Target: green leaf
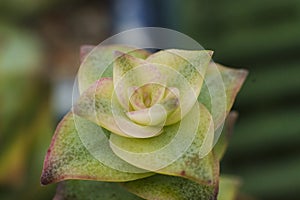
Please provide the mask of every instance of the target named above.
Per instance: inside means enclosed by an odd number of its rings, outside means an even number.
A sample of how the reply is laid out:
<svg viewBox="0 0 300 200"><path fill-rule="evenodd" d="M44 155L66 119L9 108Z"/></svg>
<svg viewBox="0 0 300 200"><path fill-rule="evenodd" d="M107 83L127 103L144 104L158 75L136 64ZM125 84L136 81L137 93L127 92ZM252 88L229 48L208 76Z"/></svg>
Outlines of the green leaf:
<svg viewBox="0 0 300 200"><path fill-rule="evenodd" d="M161 175L154 175L154 176L134 181L122 183L123 186L131 192L145 199L150 200L197 200L201 199L206 200L215 200L217 193L217 185L211 185L199 184L190 180L178 177Z"/></svg>
<svg viewBox="0 0 300 200"><path fill-rule="evenodd" d="M81 53L82 60L83 60L79 70L78 75L79 88L80 94L90 87L94 82L102 77L112 77L112 71L113 63L115 59L115 51L120 51L136 57L137 58L146 59L150 53L142 49L137 49L137 48L119 45L111 45L105 46L101 45L94 48L87 46L82 48Z"/></svg>
<svg viewBox="0 0 300 200"><path fill-rule="evenodd" d="M102 78L92 85L89 89L84 92L74 106L74 113L95 123L103 127L116 134L126 137L135 137L142 138L151 137L161 133L162 126L143 126L135 123L129 119L121 106L115 96L113 96L113 91L114 87L112 78Z"/></svg>
<svg viewBox="0 0 300 200"><path fill-rule="evenodd" d="M240 185L240 181L238 178L234 177L225 176L221 176L220 178L219 189L218 200L236 200L238 195L238 190Z"/></svg>
<svg viewBox="0 0 300 200"><path fill-rule="evenodd" d="M109 145L109 139L110 132L87 120L76 115L74 115L73 117L76 126L76 130L81 141L84 146L94 158L98 160L105 165L109 167L123 172L138 173L144 173L148 171L135 167L129 164L114 154Z"/></svg>
<svg viewBox="0 0 300 200"><path fill-rule="evenodd" d="M90 154L81 141L78 134L74 121L73 115L70 111L63 119L58 126L54 136L53 135L52 141L45 158L43 170L41 178L41 183L44 185L55 182L61 181L67 179L79 179L92 180L111 181L116 182L133 180L145 177L152 175L151 173L131 173L125 172L118 170L113 169L103 164L98 160Z"/></svg>
<svg viewBox="0 0 300 200"><path fill-rule="evenodd" d="M205 144L202 143L208 142L210 144L212 143L207 140L205 142L205 134L213 136L213 126L212 121L206 123L202 122L206 120L210 120L212 119L202 117L200 120L202 123L200 128L204 129L210 129L211 133L202 131L203 134L197 134L193 142L183 155L174 162L168 166L162 169L160 169L156 172L163 174L183 177L199 183L212 184L216 184L218 180L219 172L219 161L212 152L208 153L211 149L211 147L207 147L205 154L201 154L202 149ZM206 110L203 106L200 112L203 116Z"/></svg>
<svg viewBox="0 0 300 200"><path fill-rule="evenodd" d="M217 157L220 161L223 157L227 148L229 141L230 138L232 134L235 122L236 122L238 115L238 113L234 111L233 111L231 112L230 112L226 119L225 124L222 131L220 138L219 137L217 144L214 146L213 151L214 149L214 153Z"/></svg>
<svg viewBox="0 0 300 200"><path fill-rule="evenodd" d="M130 88L137 87L139 86L140 82L146 74L140 73L132 73L135 72L140 72L140 70L135 70L141 65L146 64L146 61L117 51L115 54L116 58L113 64L113 82L115 90L115 93L118 99L120 104L128 111L129 109L129 101L130 97L128 92Z"/></svg>
<svg viewBox="0 0 300 200"><path fill-rule="evenodd" d="M139 88L133 87L130 92L129 99L131 107L132 105L133 110L138 110L145 109L154 105L164 98L168 92L171 93L170 90L169 90L162 85L155 83L149 83L145 85L144 85ZM145 94L147 94L146 98Z"/></svg>
<svg viewBox="0 0 300 200"><path fill-rule="evenodd" d="M56 194L54 198L56 200L97 200L95 199L104 200L141 200L143 199L129 192L117 183L102 182L96 181L85 181L73 180L71 181L64 181L58 184L57 190Z"/></svg>
<svg viewBox="0 0 300 200"><path fill-rule="evenodd" d="M168 175L177 176L189 179L200 184L214 185L217 184L218 180L219 172L219 165L218 161L213 154L214 153L210 153L203 158L200 158L197 153L187 152L183 155L183 156L170 165L165 168L156 171L160 174Z"/></svg>
<svg viewBox="0 0 300 200"><path fill-rule="evenodd" d="M114 120L113 114L111 110L111 101L113 93L114 88L112 78L102 78L95 83L84 92L77 101L73 107L73 112L78 115L95 123L102 127L103 127L117 134L128 136L121 131L118 127Z"/></svg>
<svg viewBox="0 0 300 200"><path fill-rule="evenodd" d="M145 98L136 95L138 101L137 104L147 103L147 108L151 107L151 100L155 103L159 103L158 100L162 98L167 87L179 89L178 95L180 99L178 104L177 96L173 95L175 98L170 99L171 102L175 102L173 107L171 110L162 105L160 107L166 109L166 113L161 115L157 114L162 112L152 112L152 110L142 110L132 113L128 113L130 118L140 124L147 125L155 125L160 124L166 121L166 125L171 124L167 122L170 118L166 118L167 113L171 115L170 117L175 116L171 111L176 110L176 117L177 121L181 119L182 114L177 112L178 110L182 110L184 115L196 101L196 98L192 98L194 95L193 91L187 81L176 71L171 67L155 63L155 64L144 61L146 60L139 59L123 53L117 53L121 55L114 61L114 72L113 74L114 90L119 102L125 110L130 111L130 101L132 93L137 90L142 90L143 95ZM154 123L149 122L149 119L156 119ZM157 98L151 99L150 96L156 96ZM201 84L200 79L196 82ZM133 107L136 105L134 102ZM165 103L168 105L171 103ZM180 106L176 105L180 104Z"/></svg>
<svg viewBox="0 0 300 200"><path fill-rule="evenodd" d="M181 122L164 128L164 132L160 135L153 138L143 139L125 138L112 134L110 138L110 144L113 151L121 158L133 165L147 170L170 175L182 176L201 182L213 182L214 177L218 169L214 168L218 166L210 155L204 158L210 151L212 147L212 139L214 134L212 118L209 113L203 105L196 105Z"/></svg>
<svg viewBox="0 0 300 200"><path fill-rule="evenodd" d="M207 68L209 63L211 59L212 51L208 51L204 50L198 51L184 50L170 49L168 50L163 50L149 56L146 61L164 66L167 66L171 69L165 70L164 75L165 73L168 78L166 85L170 87L174 87L179 89L180 107L172 114L168 118L166 124L167 125L173 124L177 122L185 116L193 106L200 92Z"/></svg>
<svg viewBox="0 0 300 200"><path fill-rule="evenodd" d="M212 51L202 50L197 51L193 50L192 50L167 49L169 50L166 50L160 51L149 56L146 60L151 63L155 63L169 66L173 68L181 74L187 79L188 79L192 86L196 88L199 87L193 84L194 83L198 83L198 75L202 76L202 78L204 77L213 52ZM201 89L201 85L200 83L200 87Z"/></svg>
<svg viewBox="0 0 300 200"><path fill-rule="evenodd" d="M203 103L213 116L213 120L215 124L215 129L219 128L220 125L224 122L225 118L231 109L236 96L240 89L248 73L246 70L240 69L236 69L228 68L216 63L211 63L208 68L205 78L205 84L200 93L198 98L199 102Z"/></svg>

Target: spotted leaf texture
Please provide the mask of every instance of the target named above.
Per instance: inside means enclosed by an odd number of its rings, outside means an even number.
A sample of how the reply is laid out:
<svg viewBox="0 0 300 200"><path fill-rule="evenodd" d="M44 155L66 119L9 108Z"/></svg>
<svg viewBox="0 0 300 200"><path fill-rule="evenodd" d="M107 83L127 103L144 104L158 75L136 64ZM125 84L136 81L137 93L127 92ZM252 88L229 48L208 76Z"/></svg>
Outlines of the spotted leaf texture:
<svg viewBox="0 0 300 200"><path fill-rule="evenodd" d="M78 73L78 92L80 96L75 100L71 110L58 125L45 159L41 180L42 185L63 181L59 185L55 199L146 199L153 200L216 199L218 195L219 181L219 163L225 152L234 122L237 116L235 112L230 113L234 100L247 75L247 71L242 69L232 69L215 63L211 61L212 51L204 50L186 50L172 49L162 50L152 54L146 50L117 45L101 46L96 47L90 46L81 47L81 66Z"/></svg>
<svg viewBox="0 0 300 200"><path fill-rule="evenodd" d="M128 182L121 184L127 189L131 192L145 199L152 200L197 200L201 199L206 200L211 200L216 199L217 192L216 191L216 185L201 185L190 180L178 177L161 175L156 175L151 177L135 181Z"/></svg>
<svg viewBox="0 0 300 200"><path fill-rule="evenodd" d="M106 166L93 157L87 149L83 145L79 137L75 127L74 118L72 113L68 113L60 123L57 128L52 140L50 147L45 158L43 171L41 179L41 183L45 185L47 184L56 182L68 179L76 179L110 181L114 182L127 181L145 177L152 175L151 173L127 173L120 171L116 170Z"/></svg>
<svg viewBox="0 0 300 200"><path fill-rule="evenodd" d="M57 190L55 195L54 200L86 200L90 199L92 200L96 199L103 200L140 200L144 199L133 194L128 191L118 183L92 181L72 180L68 180L70 181L65 181L58 184Z"/></svg>
<svg viewBox="0 0 300 200"><path fill-rule="evenodd" d="M139 49L132 47L121 45L97 46L99 47L86 45L81 47L80 55L82 63L78 73L79 85L79 89L80 93L81 93L91 86L93 83L102 77L112 77L112 70L113 62L115 58L115 51L121 51L130 55L143 59L147 58L150 54L149 52L142 49Z"/></svg>

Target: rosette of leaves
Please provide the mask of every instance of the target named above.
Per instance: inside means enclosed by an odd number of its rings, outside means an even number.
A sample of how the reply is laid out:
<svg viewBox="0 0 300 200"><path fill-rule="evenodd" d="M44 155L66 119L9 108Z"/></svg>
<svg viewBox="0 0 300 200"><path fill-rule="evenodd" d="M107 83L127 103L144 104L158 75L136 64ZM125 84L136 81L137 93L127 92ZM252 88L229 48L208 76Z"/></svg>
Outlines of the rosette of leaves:
<svg viewBox="0 0 300 200"><path fill-rule="evenodd" d="M60 184L55 198L60 199L162 199L217 199L219 179L219 160L225 148L223 142L213 148L216 134L222 128L225 118L229 113L235 98L247 74L245 70L232 69L211 62L212 51L203 50L182 50L174 49L162 50L152 54L145 50L123 46L114 45L97 47L83 46L81 53L82 63L78 75L78 85L80 96L75 102L72 109L62 120L57 128L46 156L41 179L43 185L70 179L91 180L93 181L67 181ZM216 81L221 81L222 87L218 89ZM226 105L213 107L212 101L220 103L215 105ZM212 89L217 92L211 94ZM217 95L223 91L224 95Z"/></svg>

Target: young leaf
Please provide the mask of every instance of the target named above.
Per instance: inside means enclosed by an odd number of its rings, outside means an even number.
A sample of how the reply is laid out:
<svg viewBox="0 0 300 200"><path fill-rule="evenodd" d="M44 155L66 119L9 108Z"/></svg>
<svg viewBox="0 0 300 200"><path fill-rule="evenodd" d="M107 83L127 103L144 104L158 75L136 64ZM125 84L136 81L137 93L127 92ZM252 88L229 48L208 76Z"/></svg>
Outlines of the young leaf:
<svg viewBox="0 0 300 200"><path fill-rule="evenodd" d="M102 77L112 77L112 64L115 60L115 54L114 56L115 51L120 51L139 58L144 59L148 57L150 53L142 49L139 49L132 47L121 45L111 45L105 46L101 45L95 47L92 51L91 48L83 48L81 58L85 57L89 52L89 56L85 59L82 59L82 63L79 70L78 75L79 88L80 94L90 87L94 82Z"/></svg>
<svg viewBox="0 0 300 200"><path fill-rule="evenodd" d="M114 87L112 78L102 78L95 83L87 90L82 94L78 101L74 106L74 113L95 123L103 127L116 134L126 137L135 137L144 138L151 137L157 135L161 132L162 126L143 126L135 123L129 119L121 106L113 95L113 91Z"/></svg>
<svg viewBox="0 0 300 200"><path fill-rule="evenodd" d="M180 107L167 119L166 125L174 124L184 117L192 107L196 100L199 95L208 65L211 59L212 51L208 51L204 50L197 51L185 50L170 49L168 50L160 51L149 56L146 61L164 66L171 68L164 73L166 77L169 77L167 81L167 86L174 87L179 89L180 103Z"/></svg>

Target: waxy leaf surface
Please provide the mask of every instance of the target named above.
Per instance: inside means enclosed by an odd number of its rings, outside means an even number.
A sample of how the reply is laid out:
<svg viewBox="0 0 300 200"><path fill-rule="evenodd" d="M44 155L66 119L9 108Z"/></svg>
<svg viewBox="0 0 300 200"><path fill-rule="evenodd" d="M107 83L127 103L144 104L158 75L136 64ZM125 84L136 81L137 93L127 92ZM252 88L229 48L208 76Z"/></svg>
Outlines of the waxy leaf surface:
<svg viewBox="0 0 300 200"><path fill-rule="evenodd" d="M128 173L113 169L103 164L93 157L87 149L83 145L81 141L77 132L72 113L68 113L60 123L58 126L45 159L41 180L41 183L44 185L55 182L61 181L67 179L79 179L92 180L111 181L116 182L133 180L145 177L152 175L151 173Z"/></svg>
<svg viewBox="0 0 300 200"><path fill-rule="evenodd" d="M54 200L141 200L143 199L127 191L124 187L120 186L120 184L107 182L94 181L72 180L67 180L69 181L64 181L58 184L57 191Z"/></svg>
<svg viewBox="0 0 300 200"><path fill-rule="evenodd" d="M164 132L160 135L153 138L145 139L138 139L126 138L111 134L110 144L114 153L124 160L137 167L151 171L155 171L159 173L172 175L183 176L200 182L205 181L211 182L214 172L213 166L215 166L215 160L211 157L203 158L212 150L212 145L214 133L212 118L206 108L202 105L197 103L191 111L185 117L181 122L164 128Z"/></svg>
<svg viewBox="0 0 300 200"><path fill-rule="evenodd" d="M101 45L94 48L91 46L83 46L81 52L82 62L78 74L79 88L80 94L90 87L93 83L102 77L112 77L112 67L116 57L115 55L115 51L121 51L130 55L143 59L147 58L150 54L149 52L142 49L138 49L134 47L132 47L121 45L115 45L101 46Z"/></svg>
<svg viewBox="0 0 300 200"><path fill-rule="evenodd" d="M135 181L127 182L121 184L131 192L145 199L150 200L197 200L201 199L206 200L215 200L217 193L217 189L216 185L199 184L183 178L172 176L158 175L154 175L154 176L139 180Z"/></svg>

